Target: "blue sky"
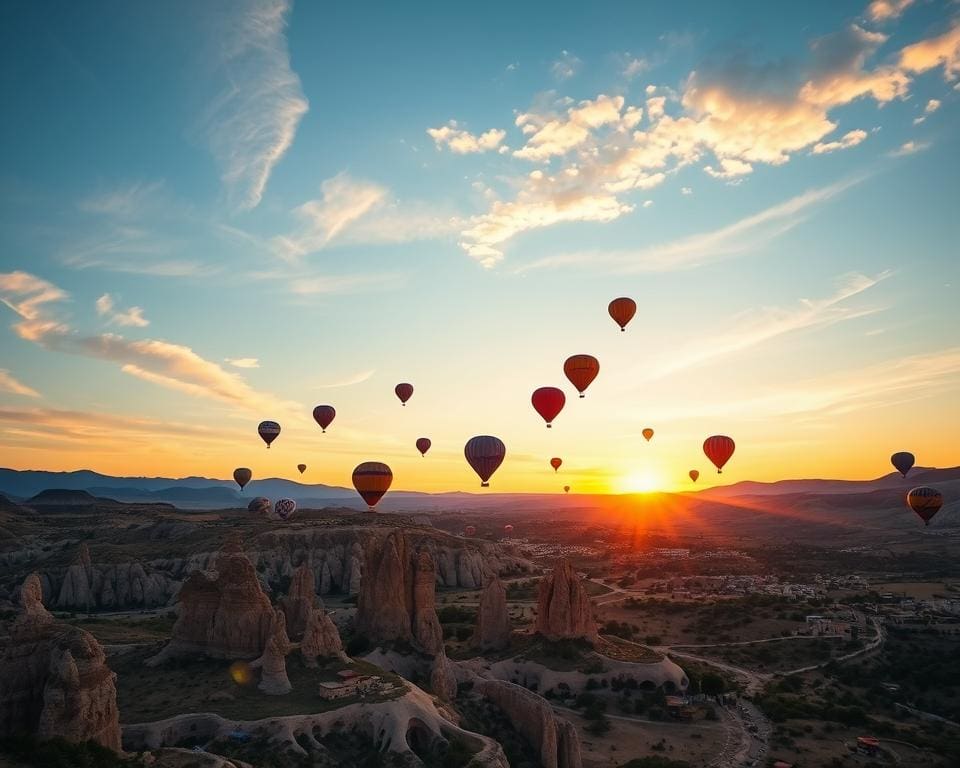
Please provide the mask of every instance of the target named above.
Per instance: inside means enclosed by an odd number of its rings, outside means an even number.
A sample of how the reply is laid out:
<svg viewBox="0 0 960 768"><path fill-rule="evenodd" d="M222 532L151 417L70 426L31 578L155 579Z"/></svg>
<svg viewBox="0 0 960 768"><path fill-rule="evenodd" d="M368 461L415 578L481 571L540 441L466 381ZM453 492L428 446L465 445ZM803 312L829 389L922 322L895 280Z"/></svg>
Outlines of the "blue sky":
<svg viewBox="0 0 960 768"><path fill-rule="evenodd" d="M950 2L743 4L736 14L712 3L487 4L482 7L263 3L15 3L2 10L3 92L0 259L0 457L6 466L227 475L239 462L262 474L287 474L300 459L317 467L313 480L343 484L361 458L388 460L402 487L472 488L461 454L464 439L482 431L502 435L511 451L502 488L551 490L558 480L540 472L550 455L565 454L577 488L679 487L707 434L725 431L738 437L741 479L806 474L876 476L890 451L915 446L921 464L958 463L945 435L960 428L960 360L956 205L960 172L960 15ZM585 404L568 402L563 434L545 434L527 399L536 385L563 384L562 359L580 351L598 355L603 369ZM642 308L625 336L606 317L606 302L620 294L635 296ZM315 403L328 401L340 410L336 430L321 444L308 414ZM261 417L281 420L286 431L267 457L252 434ZM391 388L402 379L418 387L409 409L398 409ZM411 450L421 433L435 440L430 466ZM636 438L647 423L658 428L657 453Z"/></svg>

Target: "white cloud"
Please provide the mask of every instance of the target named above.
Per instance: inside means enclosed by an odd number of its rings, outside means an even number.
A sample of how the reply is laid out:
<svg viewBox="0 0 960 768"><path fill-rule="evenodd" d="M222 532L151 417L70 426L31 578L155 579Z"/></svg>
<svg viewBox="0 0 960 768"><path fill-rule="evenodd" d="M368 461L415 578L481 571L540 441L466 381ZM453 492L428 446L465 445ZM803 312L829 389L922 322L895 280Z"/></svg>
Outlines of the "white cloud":
<svg viewBox="0 0 960 768"><path fill-rule="evenodd" d="M687 195L691 195L694 193L693 192L692 188L688 187L681 187L681 194L686 196Z"/></svg>
<svg viewBox="0 0 960 768"><path fill-rule="evenodd" d="M450 120L448 124L440 127L427 129L427 133L433 140L438 150L446 146L455 154L466 154L479 153L497 149L505 137L506 131L499 129L490 129L479 135L475 135L464 129L459 128L456 120Z"/></svg>
<svg viewBox="0 0 960 768"><path fill-rule="evenodd" d="M574 76L579 70L582 63L581 60L566 50L562 50L560 58L559 58L551 64L551 72L556 79L561 81L566 80Z"/></svg>
<svg viewBox="0 0 960 768"><path fill-rule="evenodd" d="M220 21L214 32L221 37L223 56L218 72L225 84L214 101L204 122L212 151L222 170L222 179L232 203L241 209L250 209L259 205L273 168L292 145L299 122L308 110L308 103L304 97L299 78L291 68L285 32L286 20L290 7L288 0L248 0L242 4L229 5L238 17Z"/></svg>
<svg viewBox="0 0 960 768"><path fill-rule="evenodd" d="M889 153L891 157L900 157L915 154L924 150L932 146L927 142L916 142L911 140L906 142L905 142L899 147Z"/></svg>
<svg viewBox="0 0 960 768"><path fill-rule="evenodd" d="M98 315L107 318L108 324L114 324L127 327L145 327L149 325L149 321L144 317L142 308L134 306L126 310L120 310L116 308L113 298L107 293L99 297L96 302L96 310Z"/></svg>
<svg viewBox="0 0 960 768"><path fill-rule="evenodd" d="M596 128L612 125L623 130L630 130L640 121L642 113L634 108L622 114L625 99L621 96L611 97L601 93L596 99L583 101L566 110L565 114L528 112L519 114L514 122L528 138L524 147L513 152L514 157L535 161L544 161L554 156L563 155L587 142Z"/></svg>
<svg viewBox="0 0 960 768"><path fill-rule="evenodd" d="M236 368L247 369L252 369L259 368L260 364L258 358L248 357L242 358L225 358L225 362Z"/></svg>
<svg viewBox="0 0 960 768"><path fill-rule="evenodd" d="M913 4L914 0L872 0L868 6L866 12L867 16L874 22L882 22L899 17L904 11L908 7Z"/></svg>
<svg viewBox="0 0 960 768"><path fill-rule="evenodd" d="M4 392L17 395L36 398L40 397L40 393L34 389L16 379L7 369L0 369L0 392Z"/></svg>
<svg viewBox="0 0 960 768"><path fill-rule="evenodd" d="M647 208L652 207L654 203L653 200L645 200L642 205L643 208Z"/></svg>
<svg viewBox="0 0 960 768"><path fill-rule="evenodd" d="M856 146L866 139L868 135L866 131L858 129L850 131L843 135L840 139L828 142L819 142L815 144L812 150L812 154L823 154Z"/></svg>
<svg viewBox="0 0 960 768"><path fill-rule="evenodd" d="M924 110L926 114L931 114L939 109L941 105L941 101L936 99L930 99L927 103Z"/></svg>
<svg viewBox="0 0 960 768"><path fill-rule="evenodd" d="M638 75L650 69L651 65L649 61L643 58L633 57L627 56L627 60L623 67L623 76L628 79L633 79Z"/></svg>
<svg viewBox="0 0 960 768"><path fill-rule="evenodd" d="M289 289L293 294L305 296L310 295L351 293L359 291L392 288L399 284L401 278L394 274L365 274L296 277L290 280Z"/></svg>

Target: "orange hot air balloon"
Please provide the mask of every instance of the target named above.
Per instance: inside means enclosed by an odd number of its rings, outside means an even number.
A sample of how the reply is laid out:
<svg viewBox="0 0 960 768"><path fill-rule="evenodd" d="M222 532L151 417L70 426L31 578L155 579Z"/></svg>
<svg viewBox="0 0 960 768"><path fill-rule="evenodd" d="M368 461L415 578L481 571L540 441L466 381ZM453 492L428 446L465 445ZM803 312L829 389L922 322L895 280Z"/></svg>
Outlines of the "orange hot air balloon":
<svg viewBox="0 0 960 768"><path fill-rule="evenodd" d="M401 383L396 385L395 390L396 395L404 406L413 394L414 388L412 384L406 383Z"/></svg>
<svg viewBox="0 0 960 768"><path fill-rule="evenodd" d="M717 468L718 474L722 473L722 468L733 455L735 448L735 444L732 438L722 435L716 435L707 438L704 442L703 447L704 453Z"/></svg>
<svg viewBox="0 0 960 768"><path fill-rule="evenodd" d="M233 473L233 478L242 491L245 485L249 483L252 477L252 471L248 468L236 468Z"/></svg>
<svg viewBox="0 0 960 768"><path fill-rule="evenodd" d="M298 470L301 475L305 472L307 468L306 464L301 463L296 466Z"/></svg>
<svg viewBox="0 0 960 768"><path fill-rule="evenodd" d="M514 528L513 524L508 524L504 526L504 532L505 534L509 534L513 532Z"/></svg>
<svg viewBox="0 0 960 768"><path fill-rule="evenodd" d="M281 431L280 425L274 421L263 421L258 426L258 433L269 449L272 442L277 438Z"/></svg>
<svg viewBox="0 0 960 768"><path fill-rule="evenodd" d="M472 525L467 525L464 530L466 536L471 537L476 534L476 527Z"/></svg>
<svg viewBox="0 0 960 768"><path fill-rule="evenodd" d="M483 435L471 437L465 445L464 454L467 461L481 479L481 487L489 487L489 479L502 463L505 457L506 449L504 444L498 437Z"/></svg>
<svg viewBox="0 0 960 768"><path fill-rule="evenodd" d="M635 301L626 297L621 297L611 301L608 307L608 311L611 317L620 327L622 332L634 316L636 312L637 306Z"/></svg>
<svg viewBox="0 0 960 768"><path fill-rule="evenodd" d="M642 429L642 434L646 441L650 441L654 435L654 430L650 427Z"/></svg>
<svg viewBox="0 0 960 768"><path fill-rule="evenodd" d="M368 504L370 512L374 512L376 506L388 490L392 482L393 476L390 466L380 462L363 462L354 469L352 476L353 483L361 498Z"/></svg>
<svg viewBox="0 0 960 768"><path fill-rule="evenodd" d="M550 459L550 464L556 472L562 464L562 459L558 457L555 457Z"/></svg>
<svg viewBox="0 0 960 768"><path fill-rule="evenodd" d="M546 427L551 428L552 422L561 411L565 404L565 396L562 390L555 387L541 387L533 392L531 399L534 408L546 422Z"/></svg>
<svg viewBox="0 0 960 768"><path fill-rule="evenodd" d="M565 362L563 369L566 376L578 391L580 398L584 398L584 392L598 375L600 368L598 360L592 356L584 354L570 356Z"/></svg>
<svg viewBox="0 0 960 768"><path fill-rule="evenodd" d="M419 451L423 457L430 448L432 444L430 438L422 437L417 439L415 444L418 451Z"/></svg>
<svg viewBox="0 0 960 768"><path fill-rule="evenodd" d="M565 493L569 493L570 489L570 487L569 485L565 485L563 489Z"/></svg>
<svg viewBox="0 0 960 768"><path fill-rule="evenodd" d="M313 410L313 418L321 428L324 434L326 429L332 422L336 415L335 409L329 405L317 405Z"/></svg>
<svg viewBox="0 0 960 768"><path fill-rule="evenodd" d="M689 471L689 476L691 480L695 483L698 479L700 474L698 470L694 469Z"/></svg>
<svg viewBox="0 0 960 768"><path fill-rule="evenodd" d="M931 519L933 518L943 505L943 497L940 491L927 486L923 486L912 489L908 493L906 499L908 504L913 511L924 521L925 525L929 525Z"/></svg>

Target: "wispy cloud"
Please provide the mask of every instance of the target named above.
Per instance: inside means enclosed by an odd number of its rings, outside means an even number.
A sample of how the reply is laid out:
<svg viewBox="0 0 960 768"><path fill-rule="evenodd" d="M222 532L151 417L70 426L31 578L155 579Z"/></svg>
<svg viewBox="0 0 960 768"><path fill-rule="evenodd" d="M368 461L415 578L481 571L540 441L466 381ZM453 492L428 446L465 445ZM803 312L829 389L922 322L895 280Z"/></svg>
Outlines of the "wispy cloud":
<svg viewBox="0 0 960 768"><path fill-rule="evenodd" d="M297 128L309 105L303 94L299 78L291 67L285 29L290 6L289 0L249 0L242 4L232 4L228 7L238 16L217 26L216 33L224 36L219 73L225 83L204 121L212 152L219 164L230 201L240 209L250 209L259 205L273 169L293 143Z"/></svg>
<svg viewBox="0 0 960 768"><path fill-rule="evenodd" d="M342 379L327 383L317 384L315 388L322 389L339 388L351 386L367 381L376 373L375 369L370 369Z"/></svg>
<svg viewBox="0 0 960 768"><path fill-rule="evenodd" d="M400 275L392 273L362 273L357 274L299 277L291 279L289 283L289 289L291 293L303 296L311 295L352 293L367 290L386 289L398 286L402 280Z"/></svg>
<svg viewBox="0 0 960 768"><path fill-rule="evenodd" d="M480 134L476 135L458 126L457 120L450 120L447 124L438 128L427 128L427 133L433 140L438 150L446 147L455 154L469 154L480 153L497 149L507 134L503 129L490 129Z"/></svg>
<svg viewBox="0 0 960 768"><path fill-rule="evenodd" d="M811 150L812 154L823 154L849 148L856 146L865 140L868 136L867 132L861 129L857 129L848 132L838 139L827 142L818 142Z"/></svg>
<svg viewBox="0 0 960 768"><path fill-rule="evenodd" d="M78 208L84 212L119 217L129 217L142 215L144 211L152 206L157 195L163 187L163 181L153 182L134 182L112 189L96 193L86 197L79 201Z"/></svg>
<svg viewBox="0 0 960 768"><path fill-rule="evenodd" d="M906 156L918 153L927 149L932 145L928 142L919 142L911 140L905 142L899 147L889 153L890 157L899 157Z"/></svg>
<svg viewBox="0 0 960 768"><path fill-rule="evenodd" d="M557 80L562 81L572 78L579 70L582 64L581 60L567 50L563 50L559 58L551 64L551 72Z"/></svg>
<svg viewBox="0 0 960 768"><path fill-rule="evenodd" d="M625 60L623 64L622 73L625 78L631 80L651 68L651 63L647 59L640 57L634 57L627 54L624 58Z"/></svg>
<svg viewBox="0 0 960 768"><path fill-rule="evenodd" d="M260 366L258 358L246 357L244 358L225 358L225 362L236 368L247 369L253 369L261 367Z"/></svg>
<svg viewBox="0 0 960 768"><path fill-rule="evenodd" d="M149 325L149 321L144 317L142 308L134 306L126 310L121 310L116 307L114 300L110 294L106 293L99 297L95 303L97 314L106 319L108 324L113 324L130 327L145 327Z"/></svg>
<svg viewBox="0 0 960 768"><path fill-rule="evenodd" d="M40 393L34 389L16 379L7 369L0 369L0 392L4 392L17 395L36 398L40 397Z"/></svg>
<svg viewBox="0 0 960 768"><path fill-rule="evenodd" d="M866 14L869 19L875 22L882 22L899 17L909 6L913 4L914 0L872 0L866 10Z"/></svg>

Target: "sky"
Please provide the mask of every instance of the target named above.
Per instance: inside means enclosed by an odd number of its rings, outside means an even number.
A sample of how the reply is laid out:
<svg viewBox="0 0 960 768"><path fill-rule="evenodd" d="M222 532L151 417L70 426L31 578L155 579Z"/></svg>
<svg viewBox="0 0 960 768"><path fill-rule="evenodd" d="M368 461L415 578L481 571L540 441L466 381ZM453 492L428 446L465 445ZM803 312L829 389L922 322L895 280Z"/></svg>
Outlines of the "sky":
<svg viewBox="0 0 960 768"><path fill-rule="evenodd" d="M567 483L576 491L690 490L689 469L701 470L700 486L747 479L880 476L894 450L912 450L921 466L957 466L960 428L960 4L934 0L784 3L653 2L429 4L290 3L285 0L47 3L23 1L0 9L0 85L5 106L0 135L0 467L144 475L229 477L234 467L249 466L257 477L297 477L296 464L309 465L303 481L349 486L353 466L366 459L389 463L399 489L480 491L462 447L476 433L500 436L509 452L491 490L557 492ZM597 356L601 371L581 401L562 374L563 359L578 352ZM567 405L549 431L529 401L537 386L563 387ZM712 433L733 436L738 451L719 477L700 449ZM640 308L624 334L606 314L610 299L631 296ZM269 451L255 434L261 419L277 420L284 430ZM310 416L320 402L335 405L338 418L323 435ZM415 384L415 395L403 408L392 391L401 380ZM434 442L425 459L413 447L422 435Z"/></svg>

